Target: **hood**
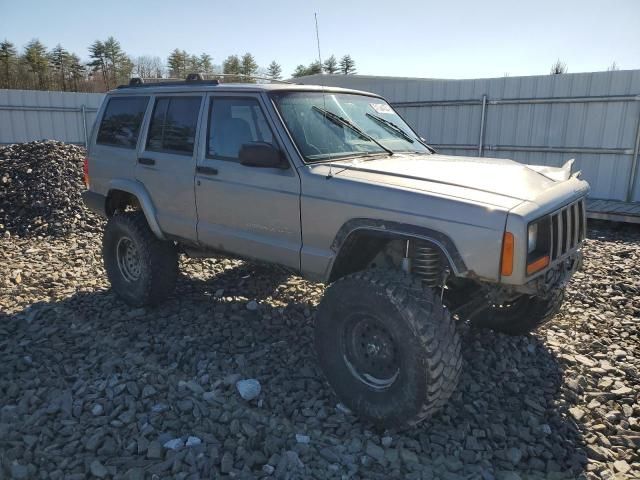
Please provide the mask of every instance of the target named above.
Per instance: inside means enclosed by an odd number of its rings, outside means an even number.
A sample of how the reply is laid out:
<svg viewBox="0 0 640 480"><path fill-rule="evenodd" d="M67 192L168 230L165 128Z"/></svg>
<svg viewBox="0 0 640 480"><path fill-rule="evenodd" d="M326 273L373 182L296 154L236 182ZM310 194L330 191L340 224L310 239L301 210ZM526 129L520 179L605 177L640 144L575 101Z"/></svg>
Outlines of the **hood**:
<svg viewBox="0 0 640 480"><path fill-rule="evenodd" d="M544 167L536 167L532 168L511 160L497 158L450 156L434 154L421 156L397 154L391 157L385 157L377 159L357 159L349 161L333 163L332 169L334 174L338 171L349 176L357 172L359 178L363 179L363 175L370 174L368 180L402 187L416 188L416 180L420 185L419 189L437 192L446 192L447 186L457 191L461 188L474 190L491 198L496 196L507 197L516 202L507 202L511 204L528 200L532 201L542 192L558 182L569 178L571 165L569 161L562 168Z"/></svg>

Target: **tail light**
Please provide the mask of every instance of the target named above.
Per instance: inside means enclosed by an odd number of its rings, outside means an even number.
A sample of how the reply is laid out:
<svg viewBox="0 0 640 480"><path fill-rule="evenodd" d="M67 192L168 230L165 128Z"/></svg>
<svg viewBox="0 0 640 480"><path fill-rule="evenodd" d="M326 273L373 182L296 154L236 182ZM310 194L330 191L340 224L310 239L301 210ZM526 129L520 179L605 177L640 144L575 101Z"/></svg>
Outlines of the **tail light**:
<svg viewBox="0 0 640 480"><path fill-rule="evenodd" d="M84 183L86 188L89 189L90 184L89 171L88 159L86 156L83 163L83 171Z"/></svg>

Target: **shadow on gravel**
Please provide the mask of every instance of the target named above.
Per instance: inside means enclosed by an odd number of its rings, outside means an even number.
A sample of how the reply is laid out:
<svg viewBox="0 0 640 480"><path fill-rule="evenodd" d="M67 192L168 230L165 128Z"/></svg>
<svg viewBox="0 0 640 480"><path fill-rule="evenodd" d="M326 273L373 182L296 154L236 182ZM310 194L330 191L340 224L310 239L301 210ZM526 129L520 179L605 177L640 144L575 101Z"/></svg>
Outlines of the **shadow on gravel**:
<svg viewBox="0 0 640 480"><path fill-rule="evenodd" d="M380 449L382 435L336 407L337 400L323 380L313 353L313 312L322 289L271 267L242 264L203 281L181 277L175 294L157 309L130 309L106 291L81 293L57 303L39 303L15 315L0 314L0 459L7 474L15 459L35 477L37 471L85 474L97 458L111 475L139 470L173 479L180 471L208 478L232 471L247 478L261 475L262 466L271 461L281 479L287 471L290 478L339 478L343 475L365 478L502 478L518 479L577 478L583 471L586 458L583 439L565 410L577 399L561 399L562 369L554 357L537 337L509 337L473 330L462 324L464 371L458 390L444 411L411 431L387 432L392 444ZM239 397L234 384L238 378L257 378L263 387L259 399L247 403ZM154 441L196 435L203 444L174 451L156 447ZM227 298L238 295L258 301L257 309ZM296 442L296 433L310 436L310 444ZM296 451L304 467L300 466L287 451Z"/></svg>

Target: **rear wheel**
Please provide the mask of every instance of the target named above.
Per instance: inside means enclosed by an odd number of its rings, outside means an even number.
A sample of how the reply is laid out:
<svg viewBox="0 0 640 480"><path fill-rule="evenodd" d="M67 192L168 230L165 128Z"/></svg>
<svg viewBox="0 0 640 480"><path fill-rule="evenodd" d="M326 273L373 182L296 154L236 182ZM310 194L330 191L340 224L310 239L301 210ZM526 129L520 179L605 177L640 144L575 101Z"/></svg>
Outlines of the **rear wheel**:
<svg viewBox="0 0 640 480"><path fill-rule="evenodd" d="M560 310L564 297L564 289L558 289L551 292L548 297L542 297L523 295L511 302L500 305L493 305L479 313L471 319L471 324L476 327L489 329L510 335L524 335L536 329L550 320Z"/></svg>
<svg viewBox="0 0 640 480"><path fill-rule="evenodd" d="M437 412L447 401L457 385L461 366L460 341L449 313L433 290L423 288L419 282L400 272L381 270L371 270L346 276L328 287L319 308L316 325L315 342L319 362L329 382L341 400L363 418L383 427L404 427L413 425Z"/></svg>
<svg viewBox="0 0 640 480"><path fill-rule="evenodd" d="M109 220L103 236L103 258L108 278L115 293L127 303L137 307L158 304L171 293L174 287L178 271L178 257L176 249L172 242L164 241L157 238L150 229L142 212L115 213Z"/></svg>

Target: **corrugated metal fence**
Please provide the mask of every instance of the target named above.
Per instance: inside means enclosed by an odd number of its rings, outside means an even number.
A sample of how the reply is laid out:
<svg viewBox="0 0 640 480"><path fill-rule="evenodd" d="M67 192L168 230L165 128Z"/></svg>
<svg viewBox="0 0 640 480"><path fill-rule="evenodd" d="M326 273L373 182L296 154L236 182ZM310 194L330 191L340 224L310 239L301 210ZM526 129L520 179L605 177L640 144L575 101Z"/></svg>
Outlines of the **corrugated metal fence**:
<svg viewBox="0 0 640 480"><path fill-rule="evenodd" d="M105 94L58 92L23 90L0 90L0 144L24 142L46 139L55 139L70 143L85 144L94 122L97 110Z"/></svg>
<svg viewBox="0 0 640 480"><path fill-rule="evenodd" d="M640 183L638 151L640 142L640 70L623 71L463 80L441 80L362 76L326 75L301 78L300 82L340 86L375 92L387 98L420 134L443 153L466 155L508 157L524 163L559 166L570 158L576 158L576 165L592 185L592 198L640 202ZM0 90L0 143L14 143L48 138L83 144L94 122L96 111L103 98L103 94Z"/></svg>
<svg viewBox="0 0 640 480"><path fill-rule="evenodd" d="M640 137L640 70L623 71L463 80L438 80L385 77L330 75L303 77L300 82L346 87L378 93L388 99L411 125L431 144L443 153L462 155L506 157L525 163L558 166L575 157L577 166L592 185L592 198L640 202L640 182L638 152Z"/></svg>

